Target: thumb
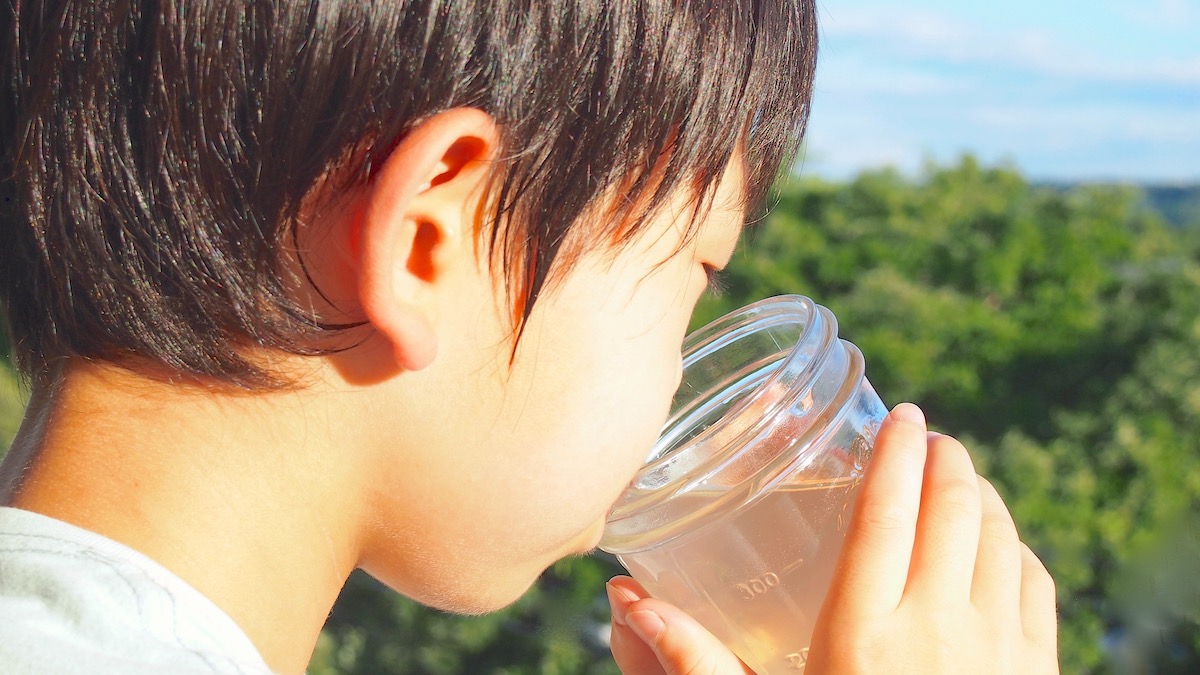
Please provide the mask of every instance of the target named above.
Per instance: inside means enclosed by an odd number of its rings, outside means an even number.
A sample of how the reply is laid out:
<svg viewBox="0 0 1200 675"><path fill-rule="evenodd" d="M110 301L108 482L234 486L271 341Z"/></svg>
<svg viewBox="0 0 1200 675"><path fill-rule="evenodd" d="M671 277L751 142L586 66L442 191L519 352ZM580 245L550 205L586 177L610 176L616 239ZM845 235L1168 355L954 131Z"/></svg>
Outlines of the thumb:
<svg viewBox="0 0 1200 675"><path fill-rule="evenodd" d="M669 603L644 596L627 604L620 625L634 635L656 657L658 668L646 668L647 663L635 671L625 669L626 675L640 675L644 673L661 672L667 675L755 675L728 648L691 617ZM610 582L625 591L624 579L617 578ZM631 583L628 597L636 594ZM618 624L616 611L614 606L614 624ZM618 665L626 666L619 658Z"/></svg>

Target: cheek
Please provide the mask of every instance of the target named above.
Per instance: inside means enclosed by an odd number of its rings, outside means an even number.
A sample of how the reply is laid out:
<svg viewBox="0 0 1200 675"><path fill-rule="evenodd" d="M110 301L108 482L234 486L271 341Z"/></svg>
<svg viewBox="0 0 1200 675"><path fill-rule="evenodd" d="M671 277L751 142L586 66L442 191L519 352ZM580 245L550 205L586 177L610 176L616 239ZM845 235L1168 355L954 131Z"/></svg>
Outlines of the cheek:
<svg viewBox="0 0 1200 675"><path fill-rule="evenodd" d="M671 402L678 387L682 373L679 342L674 335L676 330L663 326L659 335L645 334L636 342L626 342L627 349L611 348L605 358L597 358L593 364L594 384L579 403L580 409L587 410L590 418L586 425L591 438L603 440L608 454L606 460L619 466L621 486L628 482L649 453L669 414Z"/></svg>
<svg viewBox="0 0 1200 675"><path fill-rule="evenodd" d="M536 447L535 454L547 480L574 493L567 501L588 512L582 514L587 524L602 516L632 478L649 453L667 417L680 370L678 346L645 333L636 340L609 330L611 326L591 332L591 340L578 342L575 347L588 346L586 357L565 368L555 368L566 376L529 399L523 412L528 440ZM550 363L541 363L538 370L549 370Z"/></svg>
<svg viewBox="0 0 1200 675"><path fill-rule="evenodd" d="M691 309L688 299L676 286L647 284L632 293L615 293L608 297L607 311L579 312L558 324L567 328L556 332L556 358L541 360L546 367L553 365L565 378L560 387L560 397L568 391L577 394L580 406L607 425L626 426L645 419L655 434L665 418L670 402L682 376L680 353ZM586 300L579 305L587 307Z"/></svg>
<svg viewBox="0 0 1200 675"><path fill-rule="evenodd" d="M685 268L628 269L614 288L611 270L578 274L538 307L519 348L519 372L528 382L510 382L505 419L520 419L526 456L544 467L546 478L578 491L577 506L591 518L601 517L643 463L669 414L670 404L681 377L680 349L697 290L692 288Z"/></svg>

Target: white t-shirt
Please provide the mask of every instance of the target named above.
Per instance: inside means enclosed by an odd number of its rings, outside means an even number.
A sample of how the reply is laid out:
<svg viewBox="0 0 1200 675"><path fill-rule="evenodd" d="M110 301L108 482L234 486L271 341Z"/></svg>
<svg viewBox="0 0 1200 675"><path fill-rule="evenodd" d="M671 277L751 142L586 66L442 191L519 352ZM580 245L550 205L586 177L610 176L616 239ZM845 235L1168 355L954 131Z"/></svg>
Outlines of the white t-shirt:
<svg viewBox="0 0 1200 675"><path fill-rule="evenodd" d="M39 514L0 506L0 673L7 675L62 675L79 673L88 675L211 674L267 675L271 671L243 631L212 602L175 575L142 554L100 535Z"/></svg>

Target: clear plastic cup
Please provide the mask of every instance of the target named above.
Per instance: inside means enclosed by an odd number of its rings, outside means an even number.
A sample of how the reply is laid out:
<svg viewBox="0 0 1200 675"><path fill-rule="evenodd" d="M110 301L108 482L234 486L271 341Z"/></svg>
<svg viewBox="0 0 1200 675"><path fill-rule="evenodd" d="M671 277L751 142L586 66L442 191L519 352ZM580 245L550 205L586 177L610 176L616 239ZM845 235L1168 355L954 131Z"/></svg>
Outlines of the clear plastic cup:
<svg viewBox="0 0 1200 675"><path fill-rule="evenodd" d="M804 670L815 619L826 594L863 471L886 409L865 377L863 357L857 347L837 337L836 319L827 309L800 295L767 299L738 310L689 335L684 346L684 376L662 434L646 463L610 513L600 548L613 553L650 594L681 607L709 629L760 675L793 674Z"/></svg>

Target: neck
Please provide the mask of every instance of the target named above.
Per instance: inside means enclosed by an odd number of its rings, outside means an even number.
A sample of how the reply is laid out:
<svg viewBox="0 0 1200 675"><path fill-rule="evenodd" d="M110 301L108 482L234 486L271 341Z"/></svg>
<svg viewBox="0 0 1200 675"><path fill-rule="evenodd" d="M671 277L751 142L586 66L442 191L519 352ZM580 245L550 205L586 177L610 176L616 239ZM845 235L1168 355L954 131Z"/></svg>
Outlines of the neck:
<svg viewBox="0 0 1200 675"><path fill-rule="evenodd" d="M272 669L283 673L303 672L340 587L358 562L361 516L352 510L357 482L323 441L346 429L330 415L318 420L300 392L226 395L156 383L115 368L84 365L70 369L54 387L34 392L28 416L0 473L0 502L41 513L109 537L151 557L203 593L242 627Z"/></svg>

